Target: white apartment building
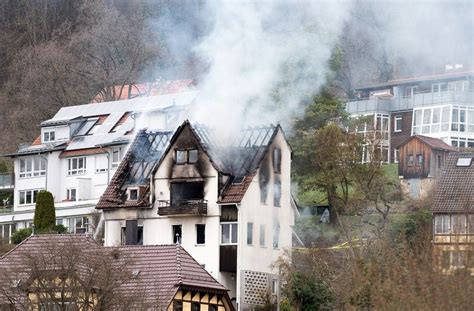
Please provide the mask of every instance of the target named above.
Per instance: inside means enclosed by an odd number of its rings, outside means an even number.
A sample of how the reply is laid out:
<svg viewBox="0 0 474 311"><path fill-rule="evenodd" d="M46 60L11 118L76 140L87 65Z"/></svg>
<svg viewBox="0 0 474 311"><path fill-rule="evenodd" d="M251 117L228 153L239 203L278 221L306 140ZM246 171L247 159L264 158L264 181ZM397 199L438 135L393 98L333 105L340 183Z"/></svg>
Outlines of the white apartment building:
<svg viewBox="0 0 474 311"><path fill-rule="evenodd" d="M95 209L96 205L118 167L137 128L164 129L176 126L178 121L182 119L198 94L194 89L178 93L145 97L109 102L95 103L61 108L54 117L41 123L41 133L31 145L20 147L17 152L6 155L14 159L14 168L13 209L0 212L0 236L7 240L16 229L32 226L35 206L36 194L41 190L45 189L53 193L56 210L57 223L66 226L69 232L75 233L84 232L94 232L100 225L100 213Z"/></svg>
<svg viewBox="0 0 474 311"><path fill-rule="evenodd" d="M280 127L276 126L248 129L235 136L235 142L219 144L213 133L198 125L192 125L186 120L174 133L166 132L143 131L139 132L97 206L102 211L105 222L105 245L138 244L148 245L180 243L213 277L230 290L229 294L239 310L253 310L256 306L264 304L267 293L276 302L279 297L279 274L271 265L287 250L291 249L295 215L297 211L290 193L291 150Z"/></svg>
<svg viewBox="0 0 474 311"><path fill-rule="evenodd" d="M474 149L474 71L452 70L445 73L429 76L395 80L354 90L355 98L346 103L346 111L352 116L368 116L372 121L357 130L362 133L375 130L383 139L381 144L382 158L386 162L398 162L399 153L397 147L411 136L417 134L440 139L449 145L460 148L470 147Z"/></svg>

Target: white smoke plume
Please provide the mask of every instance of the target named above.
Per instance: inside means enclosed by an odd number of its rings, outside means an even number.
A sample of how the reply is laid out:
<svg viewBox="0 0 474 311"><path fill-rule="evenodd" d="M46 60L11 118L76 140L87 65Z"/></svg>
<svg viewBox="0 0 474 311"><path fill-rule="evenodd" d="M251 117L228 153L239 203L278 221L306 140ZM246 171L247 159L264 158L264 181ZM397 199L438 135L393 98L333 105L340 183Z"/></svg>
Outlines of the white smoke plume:
<svg viewBox="0 0 474 311"><path fill-rule="evenodd" d="M287 126L294 115L303 112L299 105L306 98L317 92L325 80L332 48L336 42L349 11L350 3L346 1L210 1L207 5L214 22L213 28L194 50L208 64L209 69L199 86L201 93L193 119L216 128L220 133L230 135L232 129L237 129L256 124L281 123Z"/></svg>

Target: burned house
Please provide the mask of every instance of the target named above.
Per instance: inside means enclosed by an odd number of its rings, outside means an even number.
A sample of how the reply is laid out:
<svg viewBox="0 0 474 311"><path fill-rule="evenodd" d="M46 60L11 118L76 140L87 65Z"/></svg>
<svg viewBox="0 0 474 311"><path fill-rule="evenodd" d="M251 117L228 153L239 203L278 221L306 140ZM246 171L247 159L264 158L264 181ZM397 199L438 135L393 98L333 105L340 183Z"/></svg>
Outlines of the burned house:
<svg viewBox="0 0 474 311"><path fill-rule="evenodd" d="M220 284L179 245L102 247L87 234L56 234L52 235L34 235L29 237L10 252L0 258L0 310L161 310L234 311L233 307L225 287Z"/></svg>
<svg viewBox="0 0 474 311"><path fill-rule="evenodd" d="M186 121L172 134L165 132L140 131L97 206L103 213L105 221L105 245L110 246L124 244L141 244L145 245L177 243L183 246L209 273L230 290L230 295L240 310L245 310L265 303L267 295L277 302L279 294L279 275L271 266L285 250L291 248L295 209L290 193L290 178L291 150L279 125L243 130L233 142L221 143L215 133L201 126Z"/></svg>
<svg viewBox="0 0 474 311"><path fill-rule="evenodd" d="M402 186L412 197L417 198L425 196L431 190L434 183L441 175L442 170L447 157L450 152L457 152L457 150L449 145L438 139L421 135L415 135L410 137L397 147L399 154L398 173L402 180Z"/></svg>
<svg viewBox="0 0 474 311"><path fill-rule="evenodd" d="M474 275L474 162L474 152L462 152L449 154L441 177L438 183L434 201L430 211L433 213L433 239L435 262L442 272L448 274L460 269L466 269L470 270L471 275Z"/></svg>

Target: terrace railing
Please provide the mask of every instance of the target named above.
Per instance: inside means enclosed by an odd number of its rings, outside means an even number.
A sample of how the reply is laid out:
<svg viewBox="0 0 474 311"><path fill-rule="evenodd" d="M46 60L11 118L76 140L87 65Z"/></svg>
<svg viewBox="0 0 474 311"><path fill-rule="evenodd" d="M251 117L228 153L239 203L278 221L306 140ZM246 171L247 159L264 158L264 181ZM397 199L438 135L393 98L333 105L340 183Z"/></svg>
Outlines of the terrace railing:
<svg viewBox="0 0 474 311"><path fill-rule="evenodd" d="M158 214L161 215L207 215L207 200L175 200L171 201L167 200L158 200Z"/></svg>

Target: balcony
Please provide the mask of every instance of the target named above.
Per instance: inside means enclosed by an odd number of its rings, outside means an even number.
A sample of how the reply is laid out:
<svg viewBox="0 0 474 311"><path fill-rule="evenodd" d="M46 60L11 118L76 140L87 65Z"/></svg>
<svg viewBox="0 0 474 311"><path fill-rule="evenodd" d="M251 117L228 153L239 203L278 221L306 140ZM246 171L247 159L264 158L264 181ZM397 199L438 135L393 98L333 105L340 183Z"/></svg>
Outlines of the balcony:
<svg viewBox="0 0 474 311"><path fill-rule="evenodd" d="M396 111L409 110L418 107L437 105L457 105L472 106L474 103L474 91L470 90L463 91L447 90L446 91L434 92L422 92L416 93L411 97L376 98L364 99L349 101L346 104L346 111L350 114L379 113Z"/></svg>
<svg viewBox="0 0 474 311"><path fill-rule="evenodd" d="M207 215L207 200L198 199L196 200L176 200L172 201L166 200L161 200L157 201L158 203L158 215L166 216L187 215Z"/></svg>
<svg viewBox="0 0 474 311"><path fill-rule="evenodd" d="M5 174L0 174L0 190L13 190L14 188L14 173L3 173Z"/></svg>

